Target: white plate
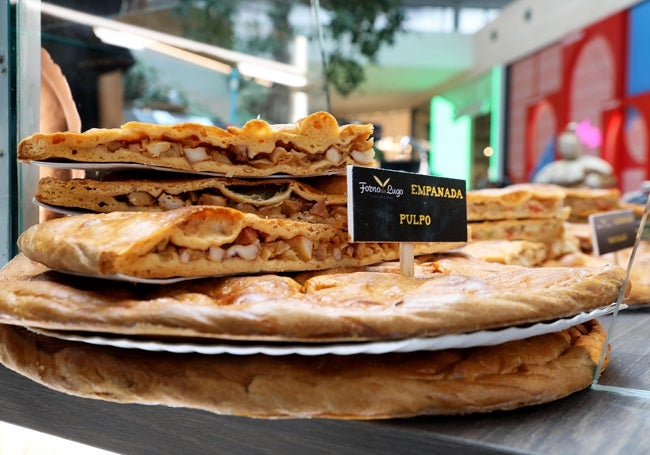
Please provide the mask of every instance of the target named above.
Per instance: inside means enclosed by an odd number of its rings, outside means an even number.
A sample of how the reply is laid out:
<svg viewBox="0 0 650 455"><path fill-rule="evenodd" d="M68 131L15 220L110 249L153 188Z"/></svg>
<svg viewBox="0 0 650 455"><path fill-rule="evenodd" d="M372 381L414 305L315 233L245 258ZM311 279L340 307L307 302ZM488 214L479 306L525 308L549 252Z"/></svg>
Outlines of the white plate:
<svg viewBox="0 0 650 455"><path fill-rule="evenodd" d="M91 211L78 208L73 208L61 206L52 205L40 202L34 198L31 200L34 204L47 210L53 212L58 213L64 215L77 215L91 213L97 213Z"/></svg>
<svg viewBox="0 0 650 455"><path fill-rule="evenodd" d="M209 278L217 278L231 276L234 274L217 274L202 276L183 277L161 278L145 278L135 277L123 274L116 274L100 275L86 274L67 271L59 271L57 272L80 277L82 277L102 280L117 281L139 284L150 284L159 285L172 284L185 281L197 280ZM56 271L58 270L54 269L52 270Z"/></svg>
<svg viewBox="0 0 650 455"><path fill-rule="evenodd" d="M381 354L397 352L431 351L455 348L468 348L478 346L489 346L562 330L614 312L617 304L612 304L606 307L579 314L570 318L538 323L533 325L520 327L510 327L498 330L489 330L465 334L449 335L427 338L414 338L401 340L374 342L320 344L315 345L303 344L253 345L229 344L225 342L217 344L195 344L175 342L145 341L130 339L122 337L116 338L93 335L68 334L64 332L30 328L34 332L44 335L71 341L122 348L179 353L196 353L214 355L224 354L241 355L250 355L261 354L273 356L292 355L312 356L329 354L342 355L367 354ZM621 304L620 309L626 306Z"/></svg>

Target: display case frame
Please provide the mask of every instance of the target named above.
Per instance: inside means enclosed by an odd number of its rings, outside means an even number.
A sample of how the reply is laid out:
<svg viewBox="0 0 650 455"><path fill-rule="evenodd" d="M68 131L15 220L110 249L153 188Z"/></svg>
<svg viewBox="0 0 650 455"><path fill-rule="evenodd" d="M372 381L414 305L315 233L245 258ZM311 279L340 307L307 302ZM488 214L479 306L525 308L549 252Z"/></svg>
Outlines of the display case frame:
<svg viewBox="0 0 650 455"><path fill-rule="evenodd" d="M13 225L13 198L16 191L14 183L14 169L15 157L12 151L15 147L15 127L12 103L12 87L13 65L10 60L12 56L10 39L11 33L11 14L9 3L5 2L0 9L0 55L0 221L0 266L5 265L13 255L14 230Z"/></svg>
<svg viewBox="0 0 650 455"><path fill-rule="evenodd" d="M646 309L619 314L610 341L614 347L608 373L613 371L612 379L625 386L613 391L588 389L552 403L513 411L465 416L435 417L380 421L343 421L316 419L261 420L243 417L221 416L191 409L116 403L74 397L53 391L0 366L0 420L120 453L137 454L182 453L292 453L303 451L314 453L448 453L461 450L465 453L645 453L650 451L650 400L636 389L634 380L647 375L648 365L637 360L650 358L647 332L650 316ZM1 260L5 262L15 254L15 234L37 221L37 212L28 191L17 192L19 188L34 187L38 176L35 168L15 163L16 140L38 130L38 79L40 36L38 29L40 11L36 0L20 0L16 3L18 28L30 31L21 35L18 51L24 58L18 72L0 71L0 92L8 95L0 99L0 127L8 133L0 135L0 195L0 212L3 225L0 229ZM11 30L10 4L8 0L0 14L0 30ZM10 33L0 35L0 57L11 53ZM15 94L16 109L11 104L16 77L24 82ZM606 328L614 325L610 316L603 321ZM6 62L0 61L0 69L4 69Z"/></svg>

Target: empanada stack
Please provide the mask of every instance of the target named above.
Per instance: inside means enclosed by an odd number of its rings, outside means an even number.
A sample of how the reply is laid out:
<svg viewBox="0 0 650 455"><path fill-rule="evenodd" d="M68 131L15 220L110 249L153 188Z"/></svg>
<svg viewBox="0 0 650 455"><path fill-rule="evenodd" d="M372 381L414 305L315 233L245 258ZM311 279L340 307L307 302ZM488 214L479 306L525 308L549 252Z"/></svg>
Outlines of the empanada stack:
<svg viewBox="0 0 650 455"><path fill-rule="evenodd" d="M233 274L327 269L337 266L361 266L400 257L397 243L352 243L348 241L346 180L343 174L348 164L373 165L372 125L339 125L331 114L319 111L291 125L271 125L259 119L249 121L241 128L224 129L192 124L167 126L128 123L120 129L33 135L19 143L19 158L28 162L35 160L54 161L69 160L86 165L110 163L115 166L137 163L146 169L94 179L61 180L46 178L39 182L35 199L49 208L69 213L99 212L30 228L19 240L20 249L28 256L59 270L90 275L169 279ZM416 245L416 254L428 254L451 248L460 244L429 243ZM204 223L213 227L222 235L206 240L207 228L195 233L192 226ZM57 242L50 240L64 229L74 233ZM102 226L102 235L96 235L96 226ZM223 175L207 177L205 173Z"/></svg>
<svg viewBox="0 0 650 455"><path fill-rule="evenodd" d="M613 188L594 189L590 188L567 188L566 204L571 210L571 214L565 225L565 231L579 240L579 249L547 260L543 265L550 266L575 266L579 267L588 266L599 267L606 264L615 264L626 269L630 260L633 248L630 247L598 256L594 255L592 226L588 222L589 216L619 210L628 209L632 210L637 218L643 216L643 206L634 207L620 201L620 190ZM638 308L650 304L650 242L642 237L639 243L630 272L630 281L633 287L630 293L623 302L631 308Z"/></svg>
<svg viewBox="0 0 650 455"><path fill-rule="evenodd" d="M570 208L565 205L566 192L563 188L553 185L529 184L516 184L504 188L486 189L469 191L467 197L469 241L474 245L467 245L467 252L481 258L493 261L531 266L538 265L544 261L576 250L578 246L577 239L565 233L564 224L570 213Z"/></svg>
<svg viewBox="0 0 650 455"><path fill-rule="evenodd" d="M590 215L621 209L619 189L568 188L542 184L515 184L505 188L468 191L467 201L470 242L459 250L464 253L487 262L521 265L531 267L541 266L562 267L600 267L611 263L627 269L632 247L598 257L593 254L592 241L592 228L587 222ZM650 303L650 284L646 277L650 275L650 249L646 240L641 240L631 271L632 292L623 300L626 305L636 307Z"/></svg>
<svg viewBox="0 0 650 455"><path fill-rule="evenodd" d="M0 274L0 363L54 390L82 397L118 402L190 407L223 414L262 418L380 419L429 415L450 415L513 409L556 400L588 387L605 348L606 333L595 317L521 338L466 344L471 334L482 337L533 327L547 320L552 328L556 318L568 317L602 307L615 299L623 282L623 271L617 267L585 268L532 268L494 264L449 254L418 264L414 278L400 276L398 263L352 270L313 272L304 276L269 275L208 278L164 285L121 284L57 273L18 255ZM401 350L402 344L410 342L433 347ZM450 340L458 336L451 348L436 347ZM138 341L144 348L127 348ZM235 353L244 349L255 349L247 354ZM218 353L201 353L216 348Z"/></svg>
<svg viewBox="0 0 650 455"><path fill-rule="evenodd" d="M41 181L36 197L40 202L78 212L28 228L18 240L22 252L0 271L0 363L48 387L76 396L121 402L191 407L221 414L266 418L373 419L507 410L557 400L589 386L602 355L607 353L605 332L595 317L608 311L625 284L621 267L527 267L490 263L448 250L460 244L416 244L417 260L412 278L401 275L397 243L349 243L344 178L336 175L350 163L372 166L370 125L339 126L331 115L319 112L294 125L269 125L260 120L227 131L195 125L164 126L132 124L113 130L94 130L81 134L34 135L20 143L19 157L25 161L72 160L80 163L138 163L158 173L97 180ZM485 224L486 232L510 232L504 223L523 227L521 220L541 220L532 231L518 227L524 237L551 228L540 244L556 242L566 212L559 192L520 190L494 215L495 196L474 203L470 224ZM186 172L184 176L159 173L162 169Z"/></svg>

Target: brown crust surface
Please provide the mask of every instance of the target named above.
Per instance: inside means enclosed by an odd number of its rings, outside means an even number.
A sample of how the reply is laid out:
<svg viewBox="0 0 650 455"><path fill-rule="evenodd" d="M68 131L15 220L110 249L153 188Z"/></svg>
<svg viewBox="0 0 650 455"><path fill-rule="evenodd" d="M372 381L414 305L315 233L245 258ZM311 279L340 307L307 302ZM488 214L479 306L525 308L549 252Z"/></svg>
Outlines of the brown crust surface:
<svg viewBox="0 0 650 455"><path fill-rule="evenodd" d="M339 356L280 356L184 355L113 348L60 340L35 334L22 327L0 325L0 361L9 368L45 386L71 395L124 403L155 404L203 409L214 413L262 418L299 418L372 419L470 413L512 409L556 400L589 386L605 342L605 332L596 320L563 331L489 347L400 354Z"/></svg>
<svg viewBox="0 0 650 455"><path fill-rule="evenodd" d="M650 242L645 241L641 241L635 256L630 273L630 278L631 288L629 293L622 302L631 306L642 306L650 303ZM548 261L543 265L555 267L561 266L572 267L591 267L598 268L608 264L615 264L626 270L628 266L632 251L632 247L630 247L600 256L582 252L577 252L560 257L555 260Z"/></svg>
<svg viewBox="0 0 650 455"><path fill-rule="evenodd" d="M107 280L95 280L50 272L19 254L2 270L0 292L0 322L52 329L138 335L199 337L248 340L313 341L382 340L464 333L556 319L607 306L616 300L625 272L617 266L596 268L531 268L489 263L459 255L442 255L417 265L415 277L408 278L399 274L399 263L389 263L356 271L324 271L295 277L274 275L230 277L196 280L162 286L116 284Z"/></svg>
<svg viewBox="0 0 650 455"><path fill-rule="evenodd" d="M316 112L293 124L271 125L260 119L249 120L242 128L234 127L222 128L191 123L164 125L130 122L116 129L93 129L80 133L38 133L22 140L17 148L20 161L69 161L91 163L133 163L157 166L184 171L216 173L230 177L258 177L276 174L299 175L318 175L326 173L344 173L347 164L370 165L374 163L373 141L371 137L373 128L370 124L355 124L340 126L332 115L326 112Z"/></svg>
<svg viewBox="0 0 650 455"><path fill-rule="evenodd" d="M636 252L630 273L631 290L625 301L626 304L638 306L650 304L650 242L646 240L642 240L639 244ZM615 252L603 255L602 259L608 260L612 263L616 264L625 269L627 268L630 260L633 248L629 247Z"/></svg>

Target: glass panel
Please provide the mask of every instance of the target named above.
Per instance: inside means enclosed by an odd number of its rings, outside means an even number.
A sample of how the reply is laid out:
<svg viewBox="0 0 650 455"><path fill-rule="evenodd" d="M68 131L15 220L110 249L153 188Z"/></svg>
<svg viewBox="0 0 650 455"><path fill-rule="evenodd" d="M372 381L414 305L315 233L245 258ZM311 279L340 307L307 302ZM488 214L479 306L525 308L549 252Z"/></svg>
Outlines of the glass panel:
<svg viewBox="0 0 650 455"><path fill-rule="evenodd" d="M12 221L11 196L14 191L12 183L14 179L12 169L14 160L10 151L13 147L13 135L9 133L15 128L11 119L10 86L10 72L11 68L9 39L10 35L10 11L9 6L6 2L4 7L0 7L0 141L0 268L12 257L12 245L13 241L12 230Z"/></svg>
<svg viewBox="0 0 650 455"><path fill-rule="evenodd" d="M62 70L69 83L80 114L83 130L95 127L113 127L131 119L161 124L190 120L221 125L240 124L253 117L259 116L273 123L286 123L297 119L316 109L323 108L324 91L321 85L307 85L314 75L307 74L308 42L314 35L314 23L309 6L284 1L256 2L227 0L187 1L152 0L109 0L98 2L60 0L42 3L42 44ZM315 68L315 75L319 78L323 71Z"/></svg>
<svg viewBox="0 0 650 455"><path fill-rule="evenodd" d="M113 128L129 121L166 124L190 121L221 126L241 125L251 118L259 117L271 123L290 123L316 110L330 110L316 26L316 17L309 5L281 0L265 2L222 0L193 1L146 0L107 0L100 2L61 0L46 2L35 0L17 0L20 41L17 52L18 57L19 139L36 132L83 131L93 128ZM39 178L50 175L66 178L83 176L83 172L19 165L19 232L51 215L33 205L32 200ZM53 89L41 93L41 82ZM43 73L43 81L33 75ZM308 64L310 54L316 61Z"/></svg>
<svg viewBox="0 0 650 455"><path fill-rule="evenodd" d="M16 36L16 44L18 64L16 66L16 107L17 123L16 128L18 140L41 129L40 122L40 104L41 73L40 32L40 2L36 0L18 0L17 5L17 14L16 27L18 32ZM36 205L32 201L39 176L38 168L28 165L18 164L17 171L17 183L18 187L17 202L17 233L21 232L27 227L38 222L39 213Z"/></svg>

